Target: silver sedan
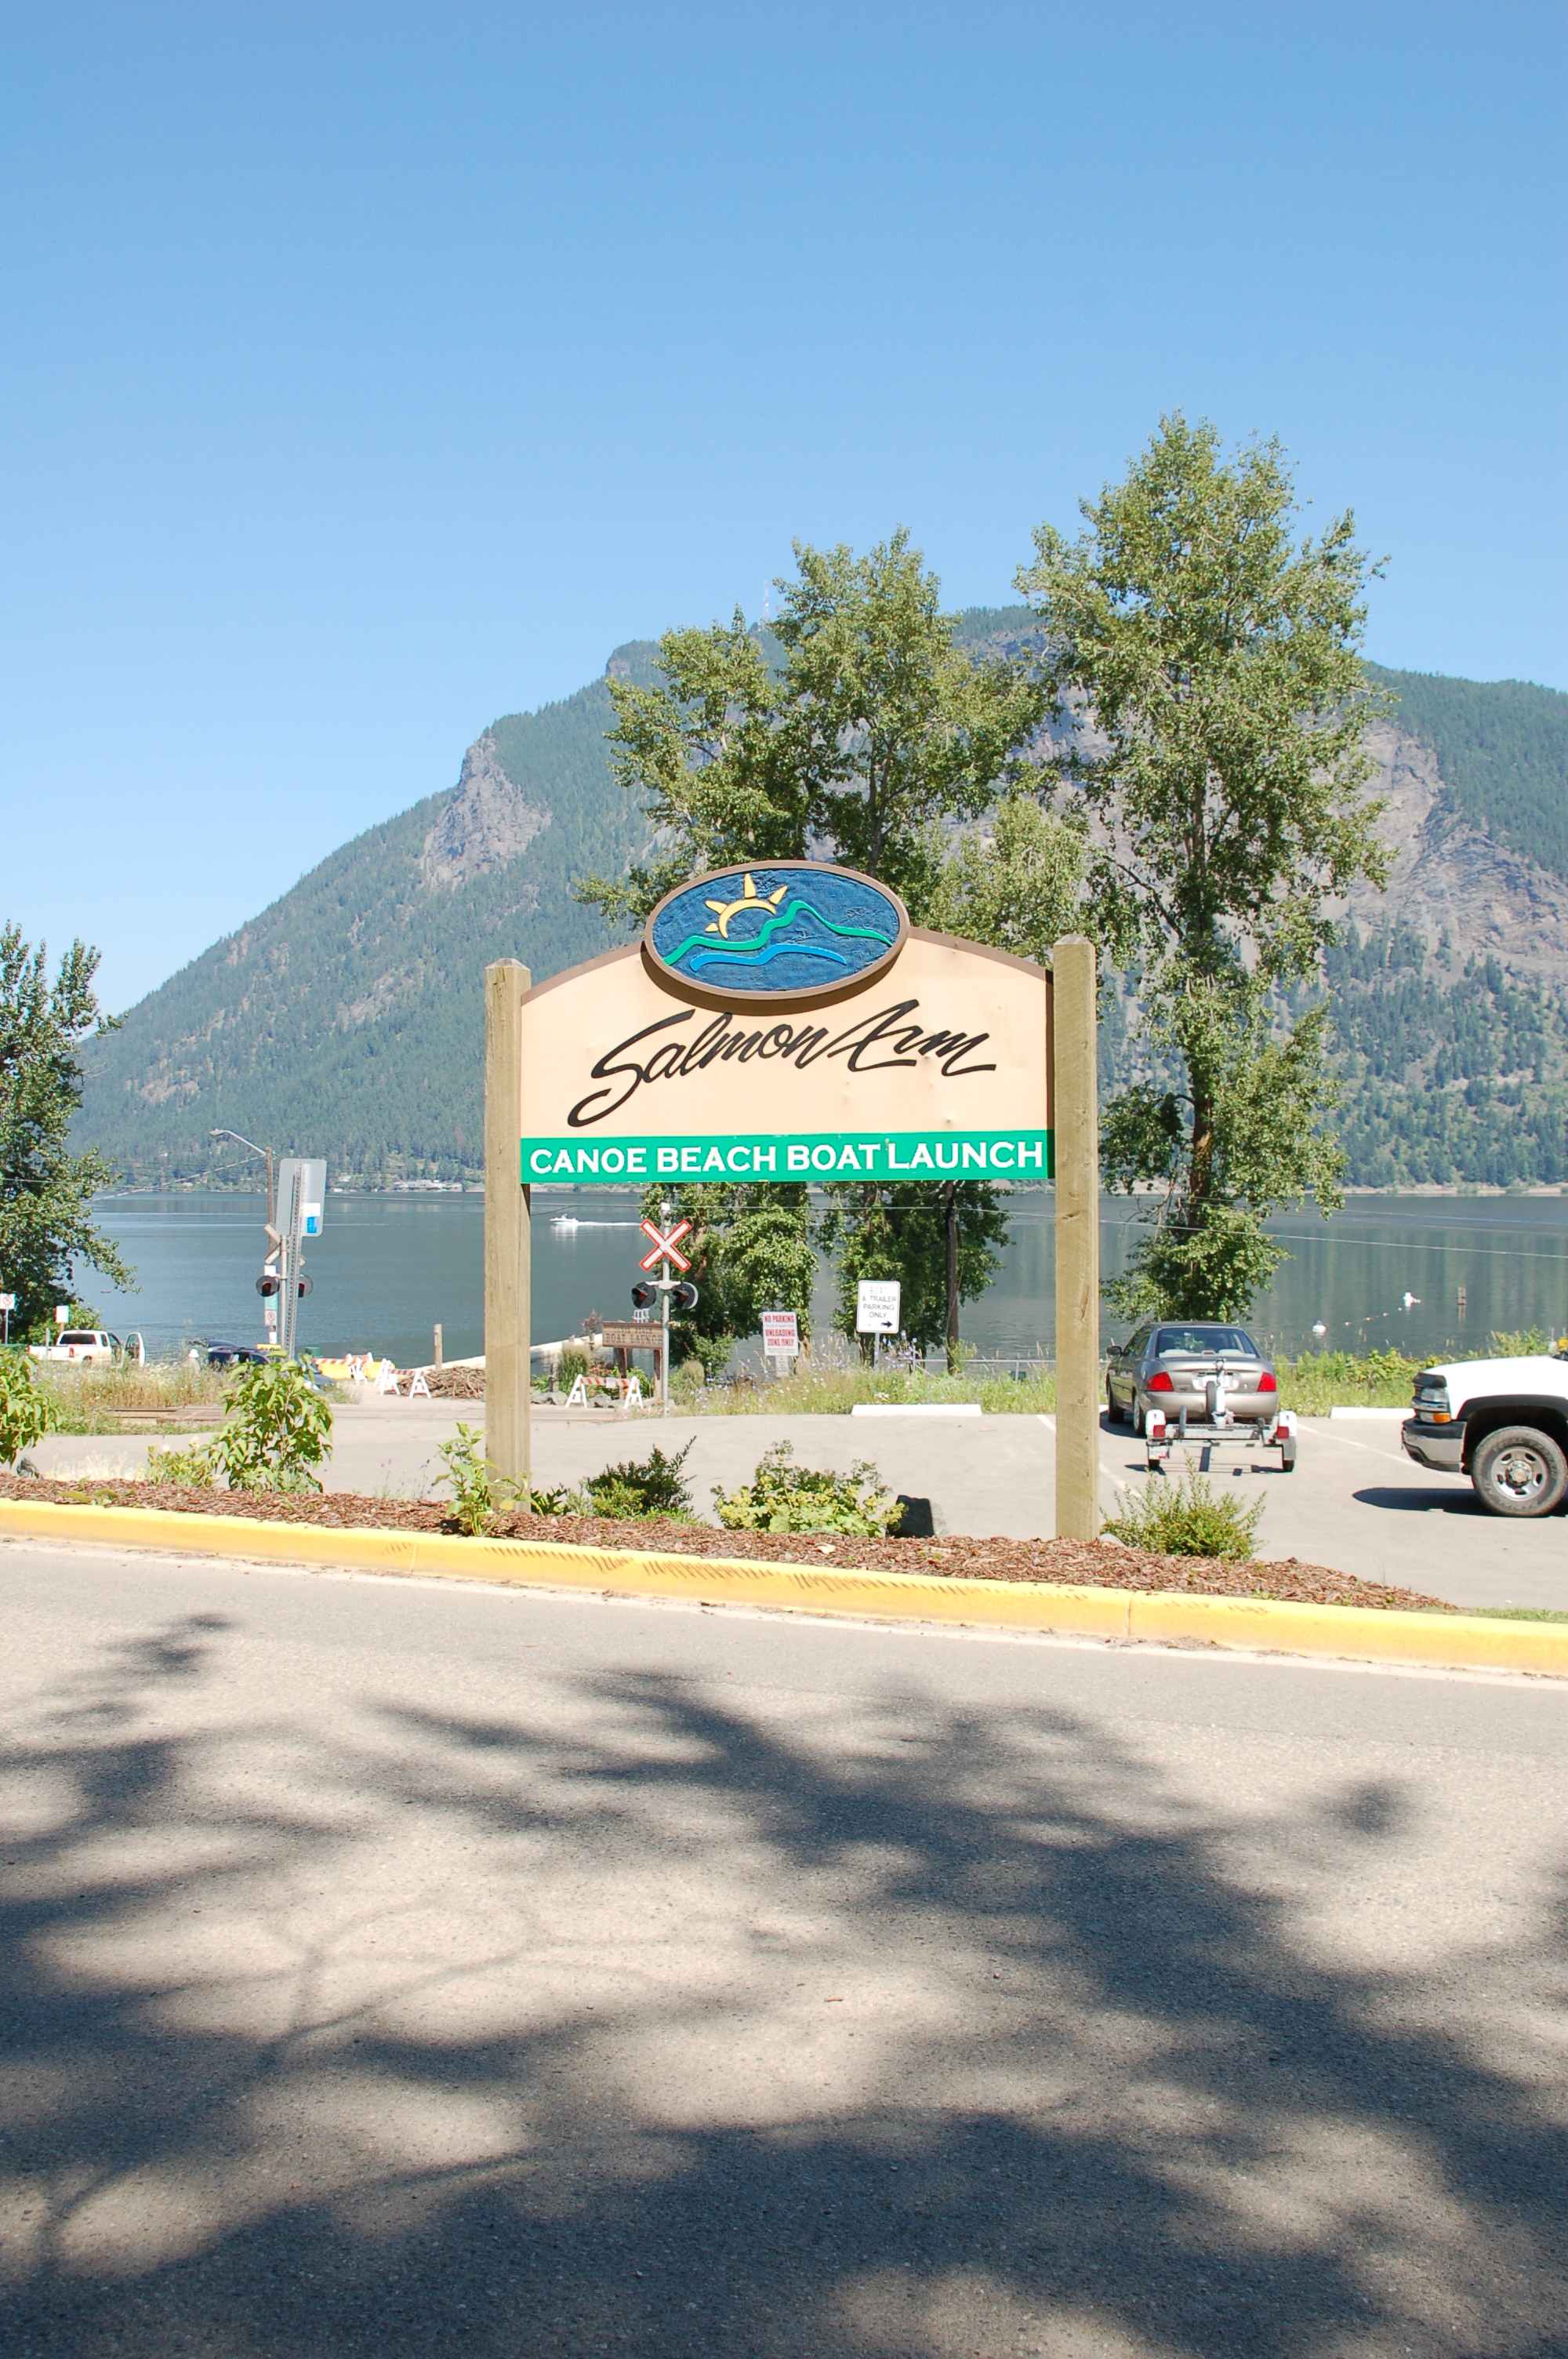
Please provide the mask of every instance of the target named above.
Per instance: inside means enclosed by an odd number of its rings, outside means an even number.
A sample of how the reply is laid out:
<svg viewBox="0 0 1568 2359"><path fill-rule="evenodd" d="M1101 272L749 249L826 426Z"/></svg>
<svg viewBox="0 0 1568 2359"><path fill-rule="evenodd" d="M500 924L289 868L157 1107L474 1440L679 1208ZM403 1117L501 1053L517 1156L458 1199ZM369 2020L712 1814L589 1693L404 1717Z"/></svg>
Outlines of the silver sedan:
<svg viewBox="0 0 1568 2359"><path fill-rule="evenodd" d="M1109 1359L1107 1380L1108 1405L1112 1423L1130 1423L1137 1433L1146 1434L1150 1417L1158 1412L1169 1435L1184 1439L1190 1430L1202 1439L1246 1426L1257 1440L1272 1442L1281 1421L1277 1375L1253 1338L1240 1327L1219 1322L1166 1321L1143 1325ZM1287 1469L1294 1464L1295 1439L1290 1419L1281 1437L1281 1454Z"/></svg>

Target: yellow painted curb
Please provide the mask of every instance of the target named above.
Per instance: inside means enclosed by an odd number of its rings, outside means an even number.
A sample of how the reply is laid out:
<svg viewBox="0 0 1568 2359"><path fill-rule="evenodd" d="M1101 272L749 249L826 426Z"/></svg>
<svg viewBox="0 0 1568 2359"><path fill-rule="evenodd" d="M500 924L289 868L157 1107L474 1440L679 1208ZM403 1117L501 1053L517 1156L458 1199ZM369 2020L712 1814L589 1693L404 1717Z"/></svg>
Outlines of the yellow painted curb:
<svg viewBox="0 0 1568 2359"><path fill-rule="evenodd" d="M243 1517L0 1500L0 1536L90 1540L146 1549L400 1574L689 1598L827 1614L981 1625L1450 1668L1499 1669L1568 1679L1568 1626L1338 1606L1058 1584L1023 1584L972 1577L866 1571L590 1548L565 1543L273 1523Z"/></svg>

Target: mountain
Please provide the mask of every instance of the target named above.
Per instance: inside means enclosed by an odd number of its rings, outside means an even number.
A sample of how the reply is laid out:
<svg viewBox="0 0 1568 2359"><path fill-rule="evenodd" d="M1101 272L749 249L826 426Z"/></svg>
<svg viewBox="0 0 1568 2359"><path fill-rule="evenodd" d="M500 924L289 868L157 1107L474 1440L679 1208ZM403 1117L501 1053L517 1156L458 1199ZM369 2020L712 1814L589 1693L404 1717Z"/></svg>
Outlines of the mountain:
<svg viewBox="0 0 1568 2359"><path fill-rule="evenodd" d="M610 945L599 915L570 899L570 880L590 869L614 874L645 842L644 822L611 778L603 736L612 719L608 678L653 679L653 643L618 647L601 678L559 703L498 720L467 750L457 784L345 844L267 909L155 991L85 1057L89 1085L77 1135L104 1147L139 1185L199 1179L233 1164L208 1138L215 1126L329 1156L335 1179L460 1179L481 1169L481 969L497 956L517 955L541 978ZM1401 698L1395 720L1369 733L1396 865L1387 892L1359 891L1344 908L1344 940L1327 962L1346 1097L1338 1121L1356 1184L1568 1182L1568 695L1519 682L1480 683L1368 668ZM1026 652L1040 644L1038 620L1027 607L968 610L957 636L976 652ZM1135 1008L1118 1006L1105 1030L1107 1078L1136 1069Z"/></svg>
<svg viewBox="0 0 1568 2359"><path fill-rule="evenodd" d="M326 1151L335 1176L456 1178L481 1169L481 970L497 957L516 956L542 977L611 946L599 914L572 901L570 880L590 869L617 873L645 839L637 810L611 780L603 736L614 720L607 677L651 679L653 646L636 643L616 649L602 678L563 701L496 721L468 750L456 785L359 836L329 857L247 926L215 945L130 1011L123 1027L83 1053L88 1082L77 1135L103 1144L136 1184L189 1180L234 1164L233 1148L214 1149L209 1132L227 1126L286 1150Z"/></svg>

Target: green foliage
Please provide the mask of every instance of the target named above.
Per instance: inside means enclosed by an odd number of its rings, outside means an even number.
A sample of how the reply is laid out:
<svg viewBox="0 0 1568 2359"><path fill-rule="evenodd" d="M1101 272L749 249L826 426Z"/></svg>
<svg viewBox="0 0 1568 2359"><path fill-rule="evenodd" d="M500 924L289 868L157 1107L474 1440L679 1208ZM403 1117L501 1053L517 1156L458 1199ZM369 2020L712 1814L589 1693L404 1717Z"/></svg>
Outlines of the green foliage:
<svg viewBox="0 0 1568 2359"><path fill-rule="evenodd" d="M1208 1478L1189 1464L1185 1476L1173 1486L1163 1475L1151 1475L1138 1490L1118 1491L1119 1514L1106 1519L1103 1531L1132 1547L1167 1555L1245 1563L1253 1560L1257 1532L1265 1505L1260 1498L1246 1508L1231 1492L1215 1492Z"/></svg>
<svg viewBox="0 0 1568 2359"><path fill-rule="evenodd" d="M171 1485L183 1488L210 1488L215 1485L218 1472L211 1445L199 1445L183 1449L155 1447L148 1450L146 1462L146 1479L152 1484Z"/></svg>
<svg viewBox="0 0 1568 2359"><path fill-rule="evenodd" d="M1435 752L1449 807L1503 843L1561 877L1568 877L1568 801L1563 788L1568 774L1568 692L1516 680L1482 683L1366 665L1369 682L1398 700L1397 724Z"/></svg>
<svg viewBox="0 0 1568 2359"><path fill-rule="evenodd" d="M715 1505L719 1522L725 1528L781 1533L828 1531L861 1537L884 1536L898 1514L895 1499L882 1488L876 1470L869 1462L856 1461L847 1474L793 1466L793 1443L784 1440L764 1451L751 1483L728 1493L714 1485Z"/></svg>
<svg viewBox="0 0 1568 2359"><path fill-rule="evenodd" d="M590 1371L591 1362L588 1349L572 1346L561 1352L557 1371L557 1383L560 1389L569 1391L579 1376L586 1378Z"/></svg>
<svg viewBox="0 0 1568 2359"><path fill-rule="evenodd" d="M525 1495L524 1487L493 1473L484 1454L483 1430L459 1421L454 1439L438 1447L438 1454L445 1463L453 1503L453 1518L461 1533L472 1537L488 1533L498 1513L519 1503Z"/></svg>
<svg viewBox="0 0 1568 2359"><path fill-rule="evenodd" d="M783 606L774 626L783 675L739 610L729 626L670 631L658 645L663 687L612 683L617 724L610 735L617 780L644 805L658 832L659 854L620 877L589 875L577 890L616 920L640 923L662 894L695 872L745 861L806 857L809 849L881 878L903 893L919 921L945 876L944 821L979 816L994 799L1042 715L1044 698L1030 663L1004 657L976 660L955 637L958 616L941 611L938 582L902 529L860 558L842 545L826 552L796 543L796 576L778 582Z"/></svg>
<svg viewBox="0 0 1568 2359"><path fill-rule="evenodd" d="M989 806L1044 713L1045 700L1033 666L1001 659L975 661L954 639L957 616L940 610L938 583L902 529L859 559L844 545L824 552L796 543L796 579L779 583L784 603L773 629L785 652L787 704L784 728L792 780L799 782L810 833L833 846L833 857L895 886L918 918L944 872L939 826L956 817L978 817Z"/></svg>
<svg viewBox="0 0 1568 2359"><path fill-rule="evenodd" d="M607 1468L581 1485L588 1513L620 1519L666 1518L685 1521L690 1517L692 1503L683 1475L684 1463L693 1445L691 1439L675 1456L667 1456L655 1445L645 1462L630 1461Z"/></svg>
<svg viewBox="0 0 1568 2359"><path fill-rule="evenodd" d="M32 1446L57 1424L54 1404L38 1382L24 1352L14 1348L0 1351L0 1465L14 1467L21 1451Z"/></svg>
<svg viewBox="0 0 1568 2359"><path fill-rule="evenodd" d="M927 1188L894 1181L830 1183L826 1190L828 1208L817 1232L824 1250L838 1253L839 1302L836 1323L846 1335L855 1334L856 1288L860 1279L896 1279L900 1282L903 1332L923 1351L946 1343L952 1371L958 1360L957 1309L981 1295L1000 1267L1008 1226L1000 1191L989 1182L941 1182Z"/></svg>
<svg viewBox="0 0 1568 2359"><path fill-rule="evenodd" d="M70 1297L72 1260L88 1260L122 1290L134 1290L135 1281L111 1242L92 1223L91 1200L116 1177L107 1158L95 1149L73 1156L68 1149L69 1132L82 1098L81 1043L114 1028L101 1016L92 985L99 955L77 940L64 955L51 982L43 948L26 944L16 925L0 926L0 1283L17 1299L10 1321L14 1333L40 1340L52 1332L52 1309Z"/></svg>
<svg viewBox="0 0 1568 2359"><path fill-rule="evenodd" d="M1004 795L979 833L964 837L936 879L924 907L925 921L935 928L1048 964L1055 941L1082 929L1084 885L1089 842L1080 813L1058 816L1016 787Z"/></svg>
<svg viewBox="0 0 1568 2359"><path fill-rule="evenodd" d="M321 1484L312 1470L330 1452L331 1409L307 1371L297 1362L281 1358L249 1365L227 1388L224 1396L230 1415L207 1450L231 1488L238 1490L321 1490Z"/></svg>
<svg viewBox="0 0 1568 2359"><path fill-rule="evenodd" d="M1541 1327L1532 1327L1519 1331L1496 1331L1487 1339L1487 1356L1509 1358L1546 1355L1552 1352L1556 1339Z"/></svg>
<svg viewBox="0 0 1568 2359"><path fill-rule="evenodd" d="M697 1360L707 1382L720 1376L735 1340L758 1334L763 1309L795 1310L803 1339L810 1338L812 1287L816 1266L808 1189L797 1183L687 1183L646 1189L641 1201L643 1217L659 1220L664 1202L692 1223L692 1235L682 1243L699 1294L696 1311L672 1317L672 1355Z"/></svg>
<svg viewBox="0 0 1568 2359"><path fill-rule="evenodd" d="M1213 429L1169 417L1122 483L1083 508L1088 529L1072 545L1047 525L1036 532L1036 562L1018 577L1054 641L1046 669L1060 698L1083 700L1094 727L1063 735L1054 762L1102 823L1087 864L1091 932L1121 960L1142 959L1150 1051L1173 1070L1182 1086L1135 1090L1107 1110L1104 1169L1112 1187L1162 1181L1161 1217L1114 1298L1119 1310L1239 1316L1275 1263L1260 1217L1310 1191L1332 1210L1341 1159L1321 1128L1331 1098L1324 1011L1311 1007L1288 1027L1278 994L1313 975L1333 932L1328 904L1363 876L1381 879L1388 864L1363 788L1372 766L1362 744L1367 724L1388 702L1368 685L1358 656L1367 570L1348 514L1297 545L1292 480L1277 443L1255 444L1225 461Z"/></svg>

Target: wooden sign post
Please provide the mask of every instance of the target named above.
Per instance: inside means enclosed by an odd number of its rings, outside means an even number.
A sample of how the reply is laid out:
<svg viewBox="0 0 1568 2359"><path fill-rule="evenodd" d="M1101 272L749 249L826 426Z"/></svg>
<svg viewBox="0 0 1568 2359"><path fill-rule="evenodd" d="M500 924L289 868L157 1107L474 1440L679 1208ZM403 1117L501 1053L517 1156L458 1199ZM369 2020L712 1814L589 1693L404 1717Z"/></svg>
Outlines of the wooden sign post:
<svg viewBox="0 0 1568 2359"><path fill-rule="evenodd" d="M1099 1533L1099 1302L1097 1005L1098 964L1094 944L1083 937L1068 937L1054 945L1054 1031L1055 1179L1056 1389L1055 1532L1059 1538L1095 1538Z"/></svg>
<svg viewBox="0 0 1568 2359"><path fill-rule="evenodd" d="M484 1258L486 1457L496 1475L526 1484L530 1472L531 1333L531 1205L529 1187L519 1183L518 1115L523 1095L523 1004L532 985L528 968L507 959L487 966L484 1131L485 1182Z"/></svg>

